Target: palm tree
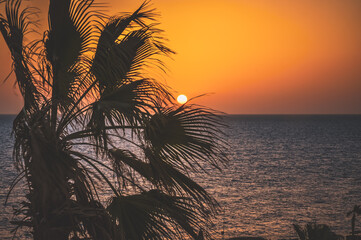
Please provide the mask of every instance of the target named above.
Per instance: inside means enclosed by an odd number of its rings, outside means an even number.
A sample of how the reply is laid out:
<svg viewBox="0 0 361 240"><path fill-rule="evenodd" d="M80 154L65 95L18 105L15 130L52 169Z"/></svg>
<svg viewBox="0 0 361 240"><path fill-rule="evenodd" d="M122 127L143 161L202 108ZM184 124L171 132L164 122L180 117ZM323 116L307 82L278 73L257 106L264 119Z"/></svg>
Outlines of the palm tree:
<svg viewBox="0 0 361 240"><path fill-rule="evenodd" d="M352 215L351 222L352 229L351 234L353 236L354 236L356 232L355 231L355 226L356 216L361 215L361 206L359 205L354 205L354 207L351 211L350 210L347 214L348 217Z"/></svg>
<svg viewBox="0 0 361 240"><path fill-rule="evenodd" d="M338 240L343 239L341 236L337 235L331 231L331 230L328 226L324 224L309 223L304 227L303 228L297 224L293 224L294 229L296 232L299 239L300 240Z"/></svg>
<svg viewBox="0 0 361 240"><path fill-rule="evenodd" d="M173 54L157 26L155 11L145 1L134 13L109 17L100 11L102 7L91 0L50 0L49 11L49 28L38 41L26 42L24 37L37 26L29 19L34 12L33 8L21 8L21 0L0 0L1 5L5 7L5 12L0 17L0 30L11 53L16 81L24 100L24 106L13 122L15 164L19 173L14 185L25 180L26 190L25 200L15 214L22 218L13 222L18 227L29 227L34 239L165 239L182 239L186 237L196 238L200 228L205 237L210 237L207 225L217 210L218 204L204 189L189 177L190 172L203 170L204 163L208 163L217 168L227 160L224 149L225 144L220 133L221 124L217 112L191 103L182 105L176 104L168 88L150 77L146 70L153 66L164 69L162 57ZM99 197L100 192L108 190L112 192L106 200Z"/></svg>

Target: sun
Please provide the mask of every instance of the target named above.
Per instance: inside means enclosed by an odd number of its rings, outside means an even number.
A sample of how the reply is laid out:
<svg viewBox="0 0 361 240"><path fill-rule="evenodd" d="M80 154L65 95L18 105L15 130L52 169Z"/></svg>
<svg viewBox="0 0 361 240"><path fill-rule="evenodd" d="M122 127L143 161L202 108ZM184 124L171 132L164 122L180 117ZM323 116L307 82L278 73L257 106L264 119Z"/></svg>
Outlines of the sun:
<svg viewBox="0 0 361 240"><path fill-rule="evenodd" d="M181 96L180 94L177 98L178 103L183 104L185 104L186 103L188 99L187 99L186 95L181 94Z"/></svg>

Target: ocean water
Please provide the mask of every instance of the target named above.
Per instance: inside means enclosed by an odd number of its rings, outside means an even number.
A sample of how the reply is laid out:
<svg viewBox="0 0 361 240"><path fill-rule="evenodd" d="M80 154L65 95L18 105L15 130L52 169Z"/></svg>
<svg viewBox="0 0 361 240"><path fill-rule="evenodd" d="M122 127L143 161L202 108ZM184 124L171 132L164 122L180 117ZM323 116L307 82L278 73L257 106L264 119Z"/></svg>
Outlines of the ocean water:
<svg viewBox="0 0 361 240"><path fill-rule="evenodd" d="M351 210L355 204L361 204L361 115L232 115L225 117L225 122L230 126L225 131L230 147L229 155L230 161L222 172L209 168L210 174L196 175L196 180L210 192L220 203L222 210L212 226L216 238L221 239L223 230L225 238L239 236L261 236L272 239L294 238L295 234L292 228L292 223L303 224L310 222L324 223L329 225L334 232L344 235L350 233L350 220L346 215L347 211ZM10 183L16 175L12 163L12 140L10 136L13 117L2 115L0 121L0 239L9 239L11 226L9 222L12 217L12 208L21 198L23 189L16 189L8 206L2 206ZM356 227L361 230L361 221L357 220Z"/></svg>

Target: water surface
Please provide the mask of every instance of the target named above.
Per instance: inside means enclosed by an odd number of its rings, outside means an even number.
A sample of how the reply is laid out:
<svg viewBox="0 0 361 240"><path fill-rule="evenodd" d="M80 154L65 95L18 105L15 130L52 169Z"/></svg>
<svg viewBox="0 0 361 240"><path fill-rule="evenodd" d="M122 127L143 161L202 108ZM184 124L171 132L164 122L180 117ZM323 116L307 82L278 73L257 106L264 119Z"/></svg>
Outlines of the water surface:
<svg viewBox="0 0 361 240"><path fill-rule="evenodd" d="M216 219L213 228L218 238L223 229L226 237L245 235L252 236L262 236L275 239L295 237L292 227L293 223L303 224L309 222L315 221L328 224L337 233L346 235L350 230L350 222L345 213L353 208L353 204L361 204L361 115L298 115L292 116L278 115L235 115L224 118L230 129L225 129L230 145L229 155L230 159L229 165L222 172L209 168L210 174L197 177L197 181L216 197L223 209L223 213ZM0 117L0 200L3 204L10 183L16 175L12 163L11 155L12 151L11 127L13 116L4 116ZM12 207L19 200L23 189L17 189L8 207L1 206L0 219L0 239L9 239L9 232Z"/></svg>

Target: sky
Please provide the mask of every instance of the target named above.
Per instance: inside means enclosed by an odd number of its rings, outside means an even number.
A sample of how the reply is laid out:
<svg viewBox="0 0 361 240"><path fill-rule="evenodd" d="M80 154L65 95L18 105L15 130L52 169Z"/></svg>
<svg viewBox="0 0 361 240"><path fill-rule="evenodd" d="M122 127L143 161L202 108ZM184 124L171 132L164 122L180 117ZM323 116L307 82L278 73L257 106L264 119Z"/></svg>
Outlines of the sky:
<svg viewBox="0 0 361 240"><path fill-rule="evenodd" d="M361 0L330 0L326 1L302 0L153 0L152 4L161 14L160 25L169 41L169 46L178 53L166 62L169 70L167 74L159 77L178 93L185 94L189 98L204 94L202 98L197 98L194 102L231 114L361 114ZM20 95L13 86L14 79L12 76L8 81L0 85L0 113L17 113L22 103ZM110 14L134 10L143 2L138 0L107 0ZM0 79L4 79L10 71L11 61L9 52L0 36ZM46 20L47 0L29 0L26 4L38 7L43 13L40 17L43 29L47 26Z"/></svg>

